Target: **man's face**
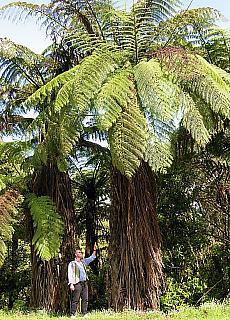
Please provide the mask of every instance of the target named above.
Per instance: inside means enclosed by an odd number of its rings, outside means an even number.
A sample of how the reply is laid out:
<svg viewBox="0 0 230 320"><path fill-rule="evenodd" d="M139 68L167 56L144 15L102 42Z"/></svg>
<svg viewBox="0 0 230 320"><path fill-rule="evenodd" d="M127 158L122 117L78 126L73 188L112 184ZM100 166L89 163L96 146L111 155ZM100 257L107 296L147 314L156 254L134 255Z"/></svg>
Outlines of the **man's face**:
<svg viewBox="0 0 230 320"><path fill-rule="evenodd" d="M75 253L75 257L78 258L82 259L83 255L81 250L76 250Z"/></svg>

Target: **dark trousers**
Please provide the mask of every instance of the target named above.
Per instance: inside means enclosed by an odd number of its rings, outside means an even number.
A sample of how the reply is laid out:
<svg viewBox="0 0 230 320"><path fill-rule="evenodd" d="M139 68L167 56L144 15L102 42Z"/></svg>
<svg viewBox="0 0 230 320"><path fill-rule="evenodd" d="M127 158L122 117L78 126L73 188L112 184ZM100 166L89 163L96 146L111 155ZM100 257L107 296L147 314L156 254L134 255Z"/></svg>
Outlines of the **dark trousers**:
<svg viewBox="0 0 230 320"><path fill-rule="evenodd" d="M74 290L70 292L70 313L71 315L75 315L76 313L77 306L79 302L80 296L82 300L81 310L83 314L85 314L87 313L88 305L88 285L86 281L82 281L74 285Z"/></svg>

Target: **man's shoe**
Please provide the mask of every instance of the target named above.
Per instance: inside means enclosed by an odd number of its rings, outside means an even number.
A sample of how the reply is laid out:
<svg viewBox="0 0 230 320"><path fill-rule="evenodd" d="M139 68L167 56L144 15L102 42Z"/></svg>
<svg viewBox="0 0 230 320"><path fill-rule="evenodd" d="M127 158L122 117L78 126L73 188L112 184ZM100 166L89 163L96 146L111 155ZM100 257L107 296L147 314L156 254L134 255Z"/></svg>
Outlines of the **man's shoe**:
<svg viewBox="0 0 230 320"><path fill-rule="evenodd" d="M86 312L86 314L84 314L83 318L85 319L89 318L89 316Z"/></svg>
<svg viewBox="0 0 230 320"><path fill-rule="evenodd" d="M71 319L76 319L75 315L71 315L70 318Z"/></svg>

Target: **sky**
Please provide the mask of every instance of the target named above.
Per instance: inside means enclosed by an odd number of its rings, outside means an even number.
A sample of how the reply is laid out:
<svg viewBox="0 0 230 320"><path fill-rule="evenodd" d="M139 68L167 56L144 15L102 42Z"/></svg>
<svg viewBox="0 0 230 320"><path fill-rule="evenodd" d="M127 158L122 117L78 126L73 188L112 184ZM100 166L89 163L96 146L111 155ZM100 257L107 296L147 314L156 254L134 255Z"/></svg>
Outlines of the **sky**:
<svg viewBox="0 0 230 320"><path fill-rule="evenodd" d="M19 44L25 45L37 53L41 53L49 44L49 39L47 39L45 33L45 29L41 30L32 19L28 20L24 23L17 23L17 24L12 21L4 19L0 16L0 38L6 37L10 39ZM207 7L211 7L217 9L224 14L228 21L220 25L226 28L230 28L230 0L181 0L183 9L186 9L190 3L192 1L190 8ZM29 3L42 4L42 3L47 4L51 1L49 0L30 0ZM8 0L0 0L0 6L13 2L14 1ZM120 1L124 4L124 0Z"/></svg>

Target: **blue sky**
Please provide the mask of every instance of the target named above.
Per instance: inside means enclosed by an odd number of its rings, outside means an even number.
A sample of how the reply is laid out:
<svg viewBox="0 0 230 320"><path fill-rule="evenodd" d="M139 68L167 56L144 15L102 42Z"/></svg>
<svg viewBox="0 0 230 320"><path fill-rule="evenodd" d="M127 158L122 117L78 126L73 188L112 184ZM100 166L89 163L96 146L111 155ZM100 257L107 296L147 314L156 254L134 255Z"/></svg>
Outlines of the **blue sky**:
<svg viewBox="0 0 230 320"><path fill-rule="evenodd" d="M5 37L9 38L15 42L27 46L37 53L39 53L49 44L49 40L46 38L44 30L40 30L38 25L31 20L24 23L17 23L0 18L0 39ZM191 8L204 7L212 7L217 9L223 13L228 20L222 25L227 28L230 28L230 0L193 0ZM39 4L46 3L46 4L50 2L50 0L31 0L27 2ZM187 7L191 0L181 0L183 8L187 8ZM0 0L0 6L13 2L9 0ZM120 1L124 4L124 0Z"/></svg>

